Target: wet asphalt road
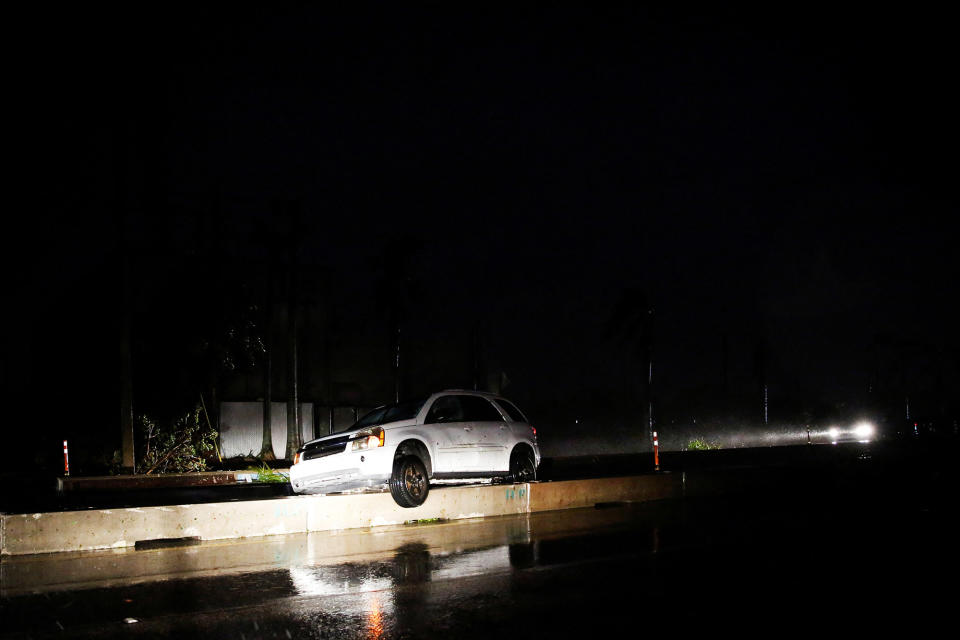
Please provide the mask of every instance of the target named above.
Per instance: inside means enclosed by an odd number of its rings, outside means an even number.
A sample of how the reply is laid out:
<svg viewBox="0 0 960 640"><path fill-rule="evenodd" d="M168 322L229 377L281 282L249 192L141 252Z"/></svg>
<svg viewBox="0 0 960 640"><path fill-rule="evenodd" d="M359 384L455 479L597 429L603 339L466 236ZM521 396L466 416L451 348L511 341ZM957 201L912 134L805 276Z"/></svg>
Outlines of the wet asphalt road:
<svg viewBox="0 0 960 640"><path fill-rule="evenodd" d="M734 632L740 634L906 632L925 635L951 619L957 602L958 526L954 521L957 487L952 468L910 469L859 453L808 490L743 494L718 498L632 505L450 523L422 524L383 530L314 534L146 551L101 552L4 560L0 613L3 637L51 637L361 638L414 638L567 637Z"/></svg>

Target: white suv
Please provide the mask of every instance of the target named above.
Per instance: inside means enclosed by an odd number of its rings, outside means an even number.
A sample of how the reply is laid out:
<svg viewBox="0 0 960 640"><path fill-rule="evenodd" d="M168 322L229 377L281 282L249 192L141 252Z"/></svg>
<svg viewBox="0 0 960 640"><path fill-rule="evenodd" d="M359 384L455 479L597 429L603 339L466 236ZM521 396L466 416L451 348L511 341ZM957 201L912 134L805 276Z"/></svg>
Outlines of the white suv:
<svg viewBox="0 0 960 640"><path fill-rule="evenodd" d="M385 405L370 412L347 430L307 442L297 453L290 471L290 483L295 493L326 493L388 484L393 498L402 507L416 507L426 501L431 479L507 478L520 482L534 480L541 459L534 429L515 405L498 395L477 391L449 390L433 394L428 399Z"/></svg>

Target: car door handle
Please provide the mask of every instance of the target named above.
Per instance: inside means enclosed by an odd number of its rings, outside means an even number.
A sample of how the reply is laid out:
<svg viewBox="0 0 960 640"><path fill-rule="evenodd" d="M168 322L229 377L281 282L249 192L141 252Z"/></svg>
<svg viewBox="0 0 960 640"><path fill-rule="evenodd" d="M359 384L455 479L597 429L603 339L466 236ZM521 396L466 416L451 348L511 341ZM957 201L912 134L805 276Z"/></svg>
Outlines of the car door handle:
<svg viewBox="0 0 960 640"><path fill-rule="evenodd" d="M468 431L468 432L473 430L473 428L468 426L469 427L464 427L464 431Z"/></svg>
<svg viewBox="0 0 960 640"><path fill-rule="evenodd" d="M502 425L499 427L502 431L503 430L507 429L507 427L506 425Z"/></svg>

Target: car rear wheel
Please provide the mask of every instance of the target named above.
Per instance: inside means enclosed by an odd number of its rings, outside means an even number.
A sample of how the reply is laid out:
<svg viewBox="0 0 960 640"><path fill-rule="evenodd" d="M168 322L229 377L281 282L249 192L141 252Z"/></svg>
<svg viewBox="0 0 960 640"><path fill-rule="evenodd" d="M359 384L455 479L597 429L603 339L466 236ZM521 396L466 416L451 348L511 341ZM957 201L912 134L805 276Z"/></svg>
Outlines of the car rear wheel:
<svg viewBox="0 0 960 640"><path fill-rule="evenodd" d="M521 449L514 452L511 457L510 466L510 476L513 482L529 482L536 480L536 467L533 455L529 450Z"/></svg>
<svg viewBox="0 0 960 640"><path fill-rule="evenodd" d="M429 492L429 479L424 465L418 457L410 455L400 458L395 461L389 485L392 496L398 505L406 508L419 506L425 501Z"/></svg>

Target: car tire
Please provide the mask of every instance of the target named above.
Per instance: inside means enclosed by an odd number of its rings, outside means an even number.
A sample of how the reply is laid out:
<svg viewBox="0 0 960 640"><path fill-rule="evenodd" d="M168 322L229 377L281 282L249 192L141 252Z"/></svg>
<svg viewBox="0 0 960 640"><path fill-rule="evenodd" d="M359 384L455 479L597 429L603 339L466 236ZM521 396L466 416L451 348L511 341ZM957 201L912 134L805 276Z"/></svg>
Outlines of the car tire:
<svg viewBox="0 0 960 640"><path fill-rule="evenodd" d="M429 480L424 464L418 457L411 455L396 459L389 484L392 497L399 506L406 508L416 507L424 503L429 492Z"/></svg>
<svg viewBox="0 0 960 640"><path fill-rule="evenodd" d="M532 452L526 449L518 449L511 454L510 465L510 477L514 483L519 483L535 481L537 471L535 461Z"/></svg>

